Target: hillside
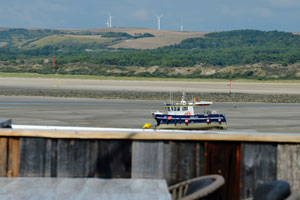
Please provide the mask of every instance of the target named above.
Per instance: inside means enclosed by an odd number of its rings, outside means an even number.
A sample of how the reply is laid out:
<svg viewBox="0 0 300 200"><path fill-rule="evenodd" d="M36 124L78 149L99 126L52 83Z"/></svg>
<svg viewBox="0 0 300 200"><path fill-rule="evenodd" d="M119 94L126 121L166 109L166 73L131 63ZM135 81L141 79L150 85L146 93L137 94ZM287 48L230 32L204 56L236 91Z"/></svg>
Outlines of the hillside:
<svg viewBox="0 0 300 200"><path fill-rule="evenodd" d="M105 29L69 30L27 29L0 29L0 71L7 72L27 72L73 74L87 74L111 76L174 77L197 78L243 78L266 79L298 79L300 75L300 34L274 31L241 30L221 32L191 32L161 31L146 29L114 28L104 28ZM56 67L52 68L49 59L56 55Z"/></svg>
<svg viewBox="0 0 300 200"><path fill-rule="evenodd" d="M199 32L189 32L167 31L160 31L148 29L112 28L91 29L83 30L64 30L42 29L6 29L2 28L0 31L0 47L16 47L29 49L36 48L42 48L49 45L55 47L59 44L61 44L59 48L73 48L75 45L79 47L85 47L93 49L118 48L135 49L153 49L161 47L180 43L183 40L189 38L194 38L203 37L205 33ZM94 45L94 43L99 44L103 45Z"/></svg>

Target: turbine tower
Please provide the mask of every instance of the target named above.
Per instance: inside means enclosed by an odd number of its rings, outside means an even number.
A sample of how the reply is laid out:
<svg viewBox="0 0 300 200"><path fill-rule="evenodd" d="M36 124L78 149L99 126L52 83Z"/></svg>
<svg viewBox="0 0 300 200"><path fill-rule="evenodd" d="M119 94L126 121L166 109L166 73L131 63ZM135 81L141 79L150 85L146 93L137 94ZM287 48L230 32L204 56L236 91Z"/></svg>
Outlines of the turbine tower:
<svg viewBox="0 0 300 200"><path fill-rule="evenodd" d="M112 28L112 17L109 13L109 28Z"/></svg>
<svg viewBox="0 0 300 200"><path fill-rule="evenodd" d="M163 15L157 16L159 15L155 15L157 19L158 26L158 30L160 30L160 18L164 16Z"/></svg>
<svg viewBox="0 0 300 200"><path fill-rule="evenodd" d="M111 17L110 13L107 21L106 24L108 28L112 28L112 15Z"/></svg>
<svg viewBox="0 0 300 200"><path fill-rule="evenodd" d="M182 25L181 24L180 31L183 32L183 30L184 26Z"/></svg>

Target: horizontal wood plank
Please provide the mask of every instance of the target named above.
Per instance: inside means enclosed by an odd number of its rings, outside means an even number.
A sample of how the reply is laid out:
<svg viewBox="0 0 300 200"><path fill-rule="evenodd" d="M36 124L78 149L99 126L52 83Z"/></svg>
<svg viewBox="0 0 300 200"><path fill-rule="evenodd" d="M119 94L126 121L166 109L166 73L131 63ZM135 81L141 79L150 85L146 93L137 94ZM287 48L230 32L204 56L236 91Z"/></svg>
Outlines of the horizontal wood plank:
<svg viewBox="0 0 300 200"><path fill-rule="evenodd" d="M82 131L42 130L0 130L0 136L11 137L33 137L71 139L118 139L141 140L179 140L212 141L224 141L259 142L265 142L296 143L300 143L300 133L285 133L273 133L275 134L267 133L246 133L220 132L216 131L212 132L209 131L205 132L204 131L197 133L198 132L190 133L165 133L157 131L153 133L151 132L114 132L106 131L108 132L96 131Z"/></svg>

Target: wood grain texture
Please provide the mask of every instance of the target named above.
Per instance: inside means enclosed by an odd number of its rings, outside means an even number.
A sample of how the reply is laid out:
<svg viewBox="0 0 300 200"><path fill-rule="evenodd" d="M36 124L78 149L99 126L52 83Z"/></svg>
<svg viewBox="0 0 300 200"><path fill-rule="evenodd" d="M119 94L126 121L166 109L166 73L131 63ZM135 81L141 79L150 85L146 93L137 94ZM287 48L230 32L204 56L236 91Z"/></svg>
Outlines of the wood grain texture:
<svg viewBox="0 0 300 200"><path fill-rule="evenodd" d="M96 168L94 173L96 177L105 178L131 178L132 152L132 142L128 140L99 140L97 145L99 149L95 152L97 156L96 161Z"/></svg>
<svg viewBox="0 0 300 200"><path fill-rule="evenodd" d="M277 158L278 162L277 163L277 179L286 181L290 184L291 188L297 191L299 191L300 185L300 144L292 144L294 145L288 144L279 144L277 150L278 148Z"/></svg>
<svg viewBox="0 0 300 200"><path fill-rule="evenodd" d="M205 175L218 174L222 175L225 179L225 185L221 189L222 199L235 200L239 200L239 189L240 181L239 183L240 173L240 162L239 158L240 148L240 143L229 142L223 143L225 142L205 142Z"/></svg>
<svg viewBox="0 0 300 200"><path fill-rule="evenodd" d="M181 141L170 141L169 144L169 172L167 182L171 185L175 184L179 182L204 175L204 142L185 141L179 142Z"/></svg>
<svg viewBox="0 0 300 200"><path fill-rule="evenodd" d="M272 134L258 133L244 133L212 132L208 131L203 134L203 132L195 133L186 133L182 134L170 133L160 133L159 130L154 133L136 132L113 132L91 131L61 131L39 130L6 130L2 129L0 132L0 136L11 137L37 137L46 138L69 139L114 139L137 140L178 140L185 141L183 140L194 141L234 141L257 142L271 142L294 143L300 143L300 134L295 133L291 134L283 133Z"/></svg>
<svg viewBox="0 0 300 200"><path fill-rule="evenodd" d="M19 138L9 138L8 141L8 163L7 172L7 176L11 177L15 177L19 176L19 166L20 148L20 142Z"/></svg>
<svg viewBox="0 0 300 200"><path fill-rule="evenodd" d="M187 141L181 142L177 141L173 142L157 141L134 141L133 143L132 174L132 178L161 178L166 179L169 185L170 185L193 178L200 176L204 174L204 148L203 143Z"/></svg>
<svg viewBox="0 0 300 200"><path fill-rule="evenodd" d="M45 177L45 172L46 156L45 158L46 152L46 140L48 139L42 138L20 138L20 167L19 176L41 177Z"/></svg>
<svg viewBox="0 0 300 200"><path fill-rule="evenodd" d="M2 137L0 139L0 176L3 177L7 176L7 152L8 138Z"/></svg>
<svg viewBox="0 0 300 200"><path fill-rule="evenodd" d="M169 160L168 143L164 142L154 141L134 141L132 145L132 171L131 169L132 178L141 178L162 179L167 179L169 167Z"/></svg>
<svg viewBox="0 0 300 200"><path fill-rule="evenodd" d="M176 140L146 140L116 139L112 140L106 139L77 139L73 138L65 139L24 137L20 138L12 137L0 137L0 176L32 176L63 177L89 177L112 178L165 178L170 185L196 177L208 174L222 174L226 180L223 193L226 199L242 199L251 197L255 188L259 183L278 179L288 181L295 190L300 187L300 144L266 143L246 143L221 141L217 142L212 141Z"/></svg>
<svg viewBox="0 0 300 200"><path fill-rule="evenodd" d="M64 139L27 138L21 138L20 149L20 176L55 177L91 177L114 178L131 178L131 141L121 140L116 140L112 141L108 140L86 140Z"/></svg>
<svg viewBox="0 0 300 200"><path fill-rule="evenodd" d="M57 149L52 148L53 156L51 162L56 163L56 169L52 169L52 175L55 175L54 172L56 171L56 177L88 177L111 178L131 178L131 142L124 140L119 141L117 140L112 141L110 140L75 140L59 139L56 147Z"/></svg>
<svg viewBox="0 0 300 200"><path fill-rule="evenodd" d="M78 166L82 166L80 162L76 162L75 151L76 151L75 140L71 139L72 140L66 140L60 139L62 140L58 140L57 151L57 176L60 177L77 177L76 174L76 168L78 168Z"/></svg>
<svg viewBox="0 0 300 200"><path fill-rule="evenodd" d="M258 185L266 182L276 180L277 166L277 144L255 143L242 143L242 147L241 152L242 150L241 171L241 186L240 190L241 194L240 195L241 199L250 198L248 197L253 197L253 192Z"/></svg>

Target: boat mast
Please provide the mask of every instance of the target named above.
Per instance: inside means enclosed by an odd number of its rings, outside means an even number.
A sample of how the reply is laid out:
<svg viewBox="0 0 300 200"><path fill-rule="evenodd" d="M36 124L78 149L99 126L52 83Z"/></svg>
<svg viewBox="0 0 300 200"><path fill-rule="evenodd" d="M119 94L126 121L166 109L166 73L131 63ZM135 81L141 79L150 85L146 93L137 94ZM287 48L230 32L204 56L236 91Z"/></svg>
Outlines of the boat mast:
<svg viewBox="0 0 300 200"><path fill-rule="evenodd" d="M181 103L184 104L185 102L185 93L186 92L182 91L183 94L182 95Z"/></svg>

